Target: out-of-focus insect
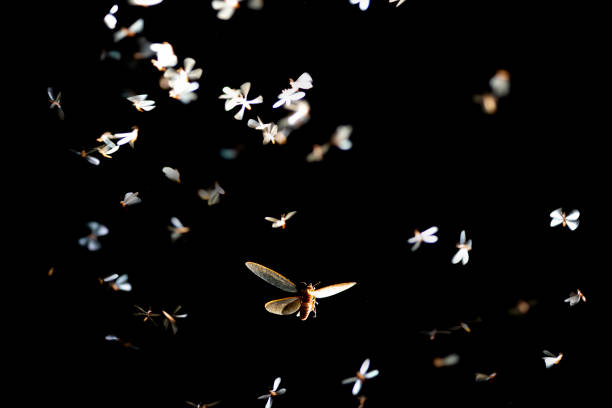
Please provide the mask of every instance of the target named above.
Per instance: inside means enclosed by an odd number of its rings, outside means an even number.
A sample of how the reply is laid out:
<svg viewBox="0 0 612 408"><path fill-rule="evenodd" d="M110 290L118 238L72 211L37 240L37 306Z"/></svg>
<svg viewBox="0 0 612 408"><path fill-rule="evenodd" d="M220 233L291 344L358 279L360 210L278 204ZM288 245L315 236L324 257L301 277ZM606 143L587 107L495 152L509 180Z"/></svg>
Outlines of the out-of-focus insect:
<svg viewBox="0 0 612 408"><path fill-rule="evenodd" d="M134 316L144 316L143 321L144 322L145 322L149 321L155 325L157 325L157 324L153 318L161 316L161 314L157 313L153 313L151 307L148 308L148 310L145 310L141 307L137 305L133 306L139 311L134 313Z"/></svg>
<svg viewBox="0 0 612 408"><path fill-rule="evenodd" d="M144 25L144 21L141 17L128 27L123 27L116 31L113 35L114 42L117 42L127 37L132 37L139 33L143 31Z"/></svg>
<svg viewBox="0 0 612 408"><path fill-rule="evenodd" d="M116 144L117 148L125 144L129 144L133 149L136 141L138 137L138 132L139 130L137 126L133 126L131 132L117 133L113 134L109 132L105 132L101 137L96 140L100 141L104 141L114 139L118 139Z"/></svg>
<svg viewBox="0 0 612 408"><path fill-rule="evenodd" d="M309 120L310 116L310 107L309 103L305 100L301 100L294 104L286 105L285 106L286 109L294 112L288 116L280 121L279 124L280 127L289 127L295 129L299 128Z"/></svg>
<svg viewBox="0 0 612 408"><path fill-rule="evenodd" d="M218 11L217 18L224 20L229 20L233 15L237 8L239 8L239 2L242 0L212 0L212 8Z"/></svg>
<svg viewBox="0 0 612 408"><path fill-rule="evenodd" d="M350 3L354 5L357 4L359 5L360 10L364 11L367 10L370 4L370 0L349 0Z"/></svg>
<svg viewBox="0 0 612 408"><path fill-rule="evenodd" d="M105 336L105 340L111 342L116 342L122 345L123 347L135 350L139 350L139 347L135 346L133 343L122 339L112 334L110 334Z"/></svg>
<svg viewBox="0 0 612 408"><path fill-rule="evenodd" d="M189 401L185 401L187 404L195 408L209 408L219 404L222 401L218 400L213 402L204 404L205 403L197 403Z"/></svg>
<svg viewBox="0 0 612 408"><path fill-rule="evenodd" d="M163 0L127 0L130 5L146 7L157 5L163 2Z"/></svg>
<svg viewBox="0 0 612 408"><path fill-rule="evenodd" d="M362 364L359 370L354 377L347 378L342 380L342 384L347 384L354 383L352 390L352 395L357 395L366 379L370 379L375 377L379 374L379 370L374 370L367 372L370 365L370 360L366 359Z"/></svg>
<svg viewBox="0 0 612 408"><path fill-rule="evenodd" d="M125 98L131 102L136 109L141 112L146 111L152 111L155 107L155 100L147 100L148 94L140 94L136 95Z"/></svg>
<svg viewBox="0 0 612 408"><path fill-rule="evenodd" d="M279 386L281 381L281 377L277 377L274 381L273 388L268 391L268 393L257 398L260 399L267 399L266 403L265 408L269 408L272 406L272 402L273 398L279 395L282 395L286 393L286 389L284 388L278 389Z"/></svg>
<svg viewBox="0 0 612 408"><path fill-rule="evenodd" d="M87 225L90 230L90 234L78 240L79 245L86 247L89 251L96 251L100 249L101 245L98 238L102 236L108 235L109 231L107 227L95 221L87 222Z"/></svg>
<svg viewBox="0 0 612 408"><path fill-rule="evenodd" d="M187 104L197 99L197 95L195 92L199 87L199 82L190 82L188 74L185 70L180 69L176 72L177 76L170 81L169 82L171 88L169 92L169 96L180 101L185 104Z"/></svg>
<svg viewBox="0 0 612 408"><path fill-rule="evenodd" d="M108 158L112 158L112 154L119 150L120 146L114 143L109 137L113 135L109 132L105 132L101 137L95 140L105 143L97 148L97 150L103 157Z"/></svg>
<svg viewBox="0 0 612 408"><path fill-rule="evenodd" d="M429 228L422 232L421 232L416 229L414 231L414 237L409 238L408 241L409 244L412 244L411 250L416 251L420 246L422 242L429 243L434 243L438 241L438 237L435 235L438 231L438 226L434 226Z"/></svg>
<svg viewBox="0 0 612 408"><path fill-rule="evenodd" d="M367 397L363 395L361 395L357 397L359 402L359 404L357 408L364 408L365 402L367 399Z"/></svg>
<svg viewBox="0 0 612 408"><path fill-rule="evenodd" d="M456 264L460 262L464 265L469 261L469 253L472 249L472 239L466 241L466 235L465 230L462 230L460 234L460 241L455 245L459 249L457 253L453 256L452 261L453 264Z"/></svg>
<svg viewBox="0 0 612 408"><path fill-rule="evenodd" d="M329 150L330 146L329 143L326 143L322 145L316 144L314 144L313 147L312 151L306 156L306 161L309 162L319 162L323 160L325 155Z"/></svg>
<svg viewBox="0 0 612 408"><path fill-rule="evenodd" d="M140 203L142 200L138 197L139 193L137 192L129 192L125 194L124 198L120 203L122 207L125 207Z"/></svg>
<svg viewBox="0 0 612 408"><path fill-rule="evenodd" d="M389 0L389 3L392 3L397 2L396 8L397 7L398 7L406 1L407 0Z"/></svg>
<svg viewBox="0 0 612 408"><path fill-rule="evenodd" d="M109 286L113 291L123 291L128 292L132 290L132 286L128 281L128 274L119 275L115 273L103 278L99 279L100 284L105 284Z"/></svg>
<svg viewBox="0 0 612 408"><path fill-rule="evenodd" d="M218 182L215 182L213 189L202 189L198 190L198 194L200 198L208 202L209 207L220 202L220 195L225 195L225 190L220 186Z"/></svg>
<svg viewBox="0 0 612 408"><path fill-rule="evenodd" d="M161 87L165 89L171 88L175 88L180 81L186 82L198 80L202 76L203 72L202 68L193 69L196 63L195 59L188 57L184 59L184 68L180 68L176 70L172 68L167 69L163 76L163 80L161 82Z"/></svg>
<svg viewBox="0 0 612 408"><path fill-rule="evenodd" d="M286 221L292 217L294 215L295 215L296 211L292 211L285 214L282 214L280 219L278 219L271 217L265 217L265 220L272 222L272 228L277 228L281 227L283 229L287 228L286 227Z"/></svg>
<svg viewBox="0 0 612 408"><path fill-rule="evenodd" d="M57 109L59 119L63 120L65 116L60 101L61 96L61 92L62 91L58 92L57 96L53 96L53 89L50 87L48 87L47 91L49 99L50 105L50 109Z"/></svg>
<svg viewBox="0 0 612 408"><path fill-rule="evenodd" d="M472 330L468 323L464 322L460 322L459 325L454 326L450 328L449 329L449 330L454 331L459 330L463 330L468 333L471 333ZM470 321L470 323L478 323L482 321L483 320L479 317L474 320Z"/></svg>
<svg viewBox="0 0 612 408"><path fill-rule="evenodd" d="M168 228L171 232L171 241L174 242L179 238L186 233L190 231L190 227L185 227L177 217L172 217L170 221L172 226L168 226Z"/></svg>
<svg viewBox="0 0 612 408"><path fill-rule="evenodd" d="M92 153L98 151L98 150L99 149L95 148L93 149L87 150L89 151L83 150L79 151L71 149L69 150L71 151L88 161L90 163L97 166L101 163L99 159L95 157L90 155Z"/></svg>
<svg viewBox="0 0 612 408"><path fill-rule="evenodd" d="M451 331L447 330L439 330L435 328L434 329L427 331L423 331L419 332L422 334L426 334L429 338L430 340L434 340L438 334L451 334Z"/></svg>
<svg viewBox="0 0 612 408"><path fill-rule="evenodd" d="M528 313L531 308L537 304L537 300L531 300L527 301L522 299L519 299L514 307L509 309L509 314L514 316L519 315L524 315Z"/></svg>
<svg viewBox="0 0 612 408"><path fill-rule="evenodd" d="M118 11L118 7L119 8L117 4L114 4L109 11L105 16L103 20L105 24L108 28L112 30L115 29L117 23L117 19L114 14Z"/></svg>
<svg viewBox="0 0 612 408"><path fill-rule="evenodd" d="M47 273L47 276L51 277L52 276L53 276L55 269L55 267L51 266L53 267L50 267Z"/></svg>
<svg viewBox="0 0 612 408"><path fill-rule="evenodd" d="M268 123L263 123L259 116L258 116L256 121L250 118L247 123L248 127L253 128L257 130L261 130L263 135L263 140L262 144L267 145L270 141L274 145L277 141L280 145L284 143L283 139L278 137L278 126L272 122Z"/></svg>
<svg viewBox="0 0 612 408"><path fill-rule="evenodd" d="M356 284L356 282L346 282L332 285L317 289L315 289L315 285L309 284L303 289L299 291L299 295L270 301L265 304L265 307L268 312L280 315L289 315L298 312L298 316L302 321L306 320L312 311L316 318L316 299L328 297L334 295L350 288ZM250 262L245 262L248 269L265 281L278 288L286 292L294 293L298 293L298 289L294 283L282 275L268 268L256 263Z"/></svg>
<svg viewBox="0 0 612 408"><path fill-rule="evenodd" d="M475 373L475 381L478 382L486 382L490 381L496 377L498 373L494 372L490 374L479 373Z"/></svg>
<svg viewBox="0 0 612 408"><path fill-rule="evenodd" d="M489 81L489 85L494 95L498 97L504 97L508 95L510 91L510 73L507 71L502 69L497 71L493 77Z"/></svg>
<svg viewBox="0 0 612 408"><path fill-rule="evenodd" d="M178 170L167 166L162 168L162 171L166 176L170 180L180 184L181 183L180 174Z"/></svg>
<svg viewBox="0 0 612 408"><path fill-rule="evenodd" d="M563 353L559 353L558 355L554 355L554 354L546 350L543 350L544 357L542 357L545 363L546 368L550 368L554 365L558 364L561 360L563 356Z"/></svg>
<svg viewBox="0 0 612 408"><path fill-rule="evenodd" d="M292 89L298 90L301 89L306 89L304 90L310 89L313 87L313 83L312 85L313 80L309 73L305 72L299 76L297 80L289 79L289 83Z"/></svg>
<svg viewBox="0 0 612 408"><path fill-rule="evenodd" d="M121 54L119 51L115 50L109 50L103 49L100 54L100 61L103 61L107 59L112 59L117 60L117 61L121 59Z"/></svg>
<svg viewBox="0 0 612 408"><path fill-rule="evenodd" d="M563 228L567 226L570 230L574 230L578 227L579 223L579 219L580 213L578 210L574 210L568 215L561 209L563 208L558 208L550 213L551 220L550 225L552 227L562 224Z"/></svg>
<svg viewBox="0 0 612 408"><path fill-rule="evenodd" d="M564 300L564 302L569 303L570 307L575 305L581 301L586 302L586 298L583 294L578 288L576 292L571 292L569 297L568 298Z"/></svg>
<svg viewBox="0 0 612 408"><path fill-rule="evenodd" d="M353 129L351 125L343 125L337 127L334 133L331 138L330 143L335 146L342 150L350 150L352 146L351 140L349 139Z"/></svg>
<svg viewBox="0 0 612 408"><path fill-rule="evenodd" d="M173 67L178 63L178 57L174 54L173 48L171 44L167 42L161 43L153 43L149 45L150 50L156 54L156 58L151 60L152 64L160 71L164 71L168 68Z"/></svg>
<svg viewBox="0 0 612 408"><path fill-rule="evenodd" d="M173 334L176 334L178 330L177 321L175 320L181 318L185 318L189 315L185 313L183 314L178 314L181 308L181 304L174 309L173 313L169 313L162 309L162 313L165 317L164 324L164 328L171 327Z"/></svg>
<svg viewBox="0 0 612 408"><path fill-rule="evenodd" d="M473 98L474 102L480 104L484 112L491 115L497 112L498 98L494 94L490 93L483 93L485 94L476 95L475 94Z"/></svg>
<svg viewBox="0 0 612 408"><path fill-rule="evenodd" d="M297 91L296 89L292 88L289 88L282 90L278 97L279 100L273 104L273 108L277 108L283 105L287 105L301 99L305 96L305 92L301 91Z"/></svg>
<svg viewBox="0 0 612 408"><path fill-rule="evenodd" d="M436 357L433 359L433 363L434 367L438 368L452 366L458 364L458 363L460 359L459 355L455 353L453 353L445 357Z"/></svg>

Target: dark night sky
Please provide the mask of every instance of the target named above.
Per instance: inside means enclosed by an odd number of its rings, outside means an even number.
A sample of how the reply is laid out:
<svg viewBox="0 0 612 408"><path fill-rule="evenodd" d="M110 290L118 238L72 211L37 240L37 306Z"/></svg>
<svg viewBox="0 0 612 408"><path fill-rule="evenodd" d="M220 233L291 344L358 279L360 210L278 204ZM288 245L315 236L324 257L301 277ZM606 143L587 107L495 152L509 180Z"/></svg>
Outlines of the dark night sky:
<svg viewBox="0 0 612 408"><path fill-rule="evenodd" d="M593 187L605 177L598 118L602 110L597 89L601 71L598 29L583 14L561 9L533 10L504 5L488 8L404 4L399 7L375 0L365 13L345 1L267 1L260 12L241 7L229 21L218 20L208 1L168 2L146 9L119 2L118 27L144 17L143 37L152 42L170 41L180 61L191 56L203 70L197 101L184 106L158 87L160 73L146 60L132 61L136 37L113 44L112 33L102 22L113 1L79 5L50 3L37 12L35 124L41 127L34 158L41 170L26 180L39 197L34 222L44 224L35 259L36 304L44 310L34 343L41 356L41 400L54 406L187 407L184 401L224 400L221 406L264 407L258 399L280 375L288 392L274 401L274 407L320 406L355 407L359 404L341 380L352 375L366 357L381 374L363 387L367 407L422 405L523 406L534 401L551 406L588 400L592 393L593 356L605 290L601 284L600 198ZM244 261L260 262L296 282L359 282L354 288L319 302L317 317L305 321L266 313L263 303L286 295L249 272ZM287 145L262 145L260 132L246 127L248 118L278 121L286 112L271 107L279 92L304 71L312 74L314 87L306 92L311 108L311 121L290 135ZM135 149L125 146L96 168L68 150L93 147L102 132L128 132L132 126L140 127ZM499 68L510 71L513 87L495 115L486 115L471 97L488 90L488 80ZM263 95L265 101L236 122L218 98L224 85L234 88L250 80L252 97ZM180 304L188 315L175 335L134 318L134 305L169 310ZM319 164L304 160L314 144L326 142L338 125L353 125L351 151L331 150ZM110 228L99 252L90 252L76 244L93 220ZM582 211L578 230L549 226L549 213L557 207ZM462 228L475 244L466 267L450 263ZM407 238L435 224L440 241L411 253ZM116 293L99 284L98 277L127 273L134 290ZM149 94L158 107L150 112L137 112L122 95L127 91ZM446 328L477 319L470 334L460 331L430 341L421 331ZM196 193L218 181L226 192L219 205L209 207ZM47 86L61 91L65 121L49 111L45 96ZM264 218L297 209L286 230L272 229ZM192 230L172 244L167 227L174 215ZM434 369L431 359L457 352L462 358L457 366ZM547 371L541 358L543 349L566 355L559 365ZM507 314L519 299L538 301L525 317ZM118 204L127 191L138 191L144 202L124 209ZM562 300L579 287L589 300L571 308ZM161 173L162 166L178 167L183 183L174 184ZM474 383L474 373L497 371L498 377L490 383ZM111 333L140 347L137 351L103 339ZM236 160L222 160L218 150L241 146ZM119 49L122 61L100 60L101 51Z"/></svg>

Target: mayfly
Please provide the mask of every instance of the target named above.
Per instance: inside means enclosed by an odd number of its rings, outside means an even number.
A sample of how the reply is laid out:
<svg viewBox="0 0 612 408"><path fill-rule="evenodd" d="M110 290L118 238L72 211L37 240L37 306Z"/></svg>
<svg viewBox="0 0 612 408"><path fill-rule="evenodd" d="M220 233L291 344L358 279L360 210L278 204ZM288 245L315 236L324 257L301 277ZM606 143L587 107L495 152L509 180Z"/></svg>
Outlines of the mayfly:
<svg viewBox="0 0 612 408"><path fill-rule="evenodd" d="M469 261L469 252L472 248L472 239L466 241L466 235L465 230L462 230L460 234L460 242L455 245L459 249L457 253L453 256L452 261L453 264L456 264L460 262L464 265Z"/></svg>
<svg viewBox="0 0 612 408"><path fill-rule="evenodd" d="M169 313L164 310L162 310L162 314L163 314L165 318L164 323L163 323L165 328L171 327L172 329L173 334L176 334L178 330L176 319L181 318L185 318L188 316L186 313L182 314L176 314L180 311L181 307L180 305L175 308L173 313Z"/></svg>
<svg viewBox="0 0 612 408"><path fill-rule="evenodd" d="M569 303L570 306L574 306L582 300L582 302L586 302L586 298L583 294L578 288L576 292L571 292L569 297L568 298L564 300L564 302Z"/></svg>
<svg viewBox="0 0 612 408"><path fill-rule="evenodd" d="M544 357L542 357L545 363L546 368L550 368L554 365L558 364L561 360L563 356L563 353L559 353L558 355L554 355L554 354L546 350L543 350Z"/></svg>
<svg viewBox="0 0 612 408"><path fill-rule="evenodd" d="M56 108L57 110L59 119L63 120L65 116L60 101L61 96L61 92L62 91L58 92L57 96L53 96L53 90L50 86L47 90L48 95L50 104L50 109L52 109Z"/></svg>
<svg viewBox="0 0 612 408"><path fill-rule="evenodd" d="M168 228L171 232L171 238L172 242L176 241L179 238L186 233L190 231L190 227L185 227L177 217L172 217L170 221L172 226L168 226Z"/></svg>
<svg viewBox="0 0 612 408"><path fill-rule="evenodd" d="M198 194L200 198L208 202L209 207L220 202L220 196L225 194L225 190L220 186L218 182L215 182L213 188L209 189L202 189L198 190Z"/></svg>
<svg viewBox="0 0 612 408"><path fill-rule="evenodd" d="M128 274L119 275L115 273L103 278L99 279L101 284L107 284L112 290L117 291L123 291L128 292L132 290L132 286L128 281Z"/></svg>
<svg viewBox="0 0 612 408"><path fill-rule="evenodd" d="M370 379L377 376L379 374L379 370L374 370L367 372L370 364L370 360L366 359L362 364L359 370L354 377L347 378L342 380L342 384L348 384L354 382L354 385L352 389L352 395L357 395L366 379Z"/></svg>
<svg viewBox="0 0 612 408"><path fill-rule="evenodd" d="M270 408L272 405L272 399L278 395L282 395L286 393L286 389L284 388L279 389L280 381L281 383L281 378L277 377L274 382L273 387L268 393L257 398L260 399L267 399L266 403L265 408Z"/></svg>
<svg viewBox="0 0 612 408"><path fill-rule="evenodd" d="M578 210L574 210L567 215L562 209L563 208L558 208L550 213L551 220L550 225L552 227L562 224L563 228L567 226L570 230L574 230L578 227L579 223L579 217L580 213Z"/></svg>
<svg viewBox="0 0 612 408"><path fill-rule="evenodd" d="M408 239L408 243L412 245L411 250L416 251L420 246L422 242L429 243L434 243L438 241L438 237L435 235L438 231L438 226L434 226L429 228L422 232L421 232L416 229L414 231L414 237Z"/></svg>
<svg viewBox="0 0 612 408"><path fill-rule="evenodd" d="M312 311L316 318L316 299L328 297L341 292L350 288L356 284L356 282L349 282L336 284L317 289L312 284L308 284L305 288L299 291L294 283L282 275L268 268L253 262L246 262L246 266L255 274L272 285L286 292L297 293L300 295L270 301L265 304L265 307L268 312L280 315L289 315L298 312L298 316L302 321L306 320Z"/></svg>
<svg viewBox="0 0 612 408"><path fill-rule="evenodd" d="M138 197L139 193L137 192L129 192L125 194L124 199L120 201L121 207L125 207L140 203L142 200Z"/></svg>
<svg viewBox="0 0 612 408"><path fill-rule="evenodd" d="M272 228L279 228L285 229L286 227L286 221L296 214L296 211L292 211L286 214L282 214L280 219L278 219L271 217L265 217L265 220L272 222Z"/></svg>
<svg viewBox="0 0 612 408"><path fill-rule="evenodd" d="M92 251L96 251L100 249L101 245L98 239L101 236L108 235L109 231L107 227L97 222L94 221L86 223L91 233L86 236L79 239L78 242L81 246L87 247L88 250Z"/></svg>
<svg viewBox="0 0 612 408"><path fill-rule="evenodd" d="M141 306L135 305L133 306L139 311L135 313L134 312L134 316L144 316L143 321L144 322L145 322L149 321L155 325L157 325L157 324L153 318L161 316L161 314L157 313L153 313L151 308L149 306L148 310L144 310Z"/></svg>

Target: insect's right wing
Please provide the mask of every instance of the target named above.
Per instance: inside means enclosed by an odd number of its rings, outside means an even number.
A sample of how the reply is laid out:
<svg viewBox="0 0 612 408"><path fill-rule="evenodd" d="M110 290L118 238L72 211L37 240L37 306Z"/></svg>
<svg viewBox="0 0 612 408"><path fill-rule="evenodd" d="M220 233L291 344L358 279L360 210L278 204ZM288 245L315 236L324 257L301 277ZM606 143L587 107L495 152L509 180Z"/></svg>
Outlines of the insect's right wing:
<svg viewBox="0 0 612 408"><path fill-rule="evenodd" d="M279 315L288 315L293 314L298 311L301 305L301 298L293 296L295 297L291 297L273 300L265 304L265 307L268 312Z"/></svg>
<svg viewBox="0 0 612 408"><path fill-rule="evenodd" d="M287 292L296 293L297 289L295 284L281 274L259 264L252 262L245 262L246 266L255 274L265 281L278 288Z"/></svg>

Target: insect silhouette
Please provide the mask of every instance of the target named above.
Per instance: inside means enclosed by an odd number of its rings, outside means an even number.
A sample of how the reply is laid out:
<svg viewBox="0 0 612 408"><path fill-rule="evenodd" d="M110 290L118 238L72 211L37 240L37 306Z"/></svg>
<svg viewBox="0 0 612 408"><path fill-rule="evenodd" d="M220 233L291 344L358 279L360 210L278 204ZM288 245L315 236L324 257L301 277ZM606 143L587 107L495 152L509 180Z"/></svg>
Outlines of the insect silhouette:
<svg viewBox="0 0 612 408"><path fill-rule="evenodd" d="M312 312L316 318L316 299L328 297L348 289L356 284L356 282L339 283L321 288L315 290L315 285L309 284L300 291L294 283L282 275L268 268L253 262L246 262L246 266L255 274L267 282L276 287L287 292L299 294L296 296L273 300L266 303L265 307L268 312L280 315L289 315L298 312L298 317L304 322Z"/></svg>

